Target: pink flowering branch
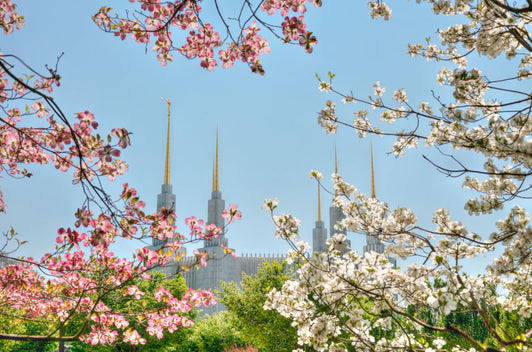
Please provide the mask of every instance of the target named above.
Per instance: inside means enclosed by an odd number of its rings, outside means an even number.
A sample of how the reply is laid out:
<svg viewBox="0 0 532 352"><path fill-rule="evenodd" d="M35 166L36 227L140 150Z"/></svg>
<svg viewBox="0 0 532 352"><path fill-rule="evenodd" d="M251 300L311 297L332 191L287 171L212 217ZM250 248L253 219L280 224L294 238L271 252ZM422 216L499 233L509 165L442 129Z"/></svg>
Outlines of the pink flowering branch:
<svg viewBox="0 0 532 352"><path fill-rule="evenodd" d="M258 32L264 28L282 42L295 44L303 47L306 52L311 53L318 40L306 27L304 15L307 10L305 4L310 1L317 7L321 6L321 0L263 0L255 9L248 0L242 0L242 6L237 16L226 18L218 1L214 0L214 7L225 33L223 41L218 26L202 21L202 8L199 4L201 0L178 0L172 1L150 0L129 0L140 5L140 10L135 10L133 17L128 14L124 17L111 13L112 8L104 6L92 17L96 25L104 31L111 33L123 40L129 37L146 47L153 42L153 49L156 53L162 66L173 60L172 52L177 52L190 59L199 59L201 66L210 71L221 61L223 68L230 68L237 60L247 64L254 73L265 74L261 61L261 56L270 52L269 41ZM269 23L262 18L263 15L272 16L279 13L282 19L279 24ZM173 35L182 31L186 37L181 47L174 43ZM235 35L233 31L238 31L239 35ZM299 14L291 17L290 14Z"/></svg>
<svg viewBox="0 0 532 352"><path fill-rule="evenodd" d="M121 150L129 145L129 133L124 129L114 129L107 137L107 141L94 132L99 127L93 114L87 111L76 114L77 122L71 123L58 105L50 95L54 85L59 86L60 77L55 69L49 69L50 77L38 74L19 58L13 55L1 55L0 56L0 126L0 143L5 147L0 150L0 175L31 177L32 173L19 167L23 164L44 164L53 163L56 168L62 171L74 169L74 182L80 183L88 199L99 199L99 207L104 207L111 212L113 208L100 184L95 184L94 179L104 175L112 179L127 170L127 164L118 158ZM30 74L21 73L17 75L14 70L16 61L25 68L29 68ZM33 127L19 127L21 123L29 124ZM20 103L19 107L13 107L14 103ZM0 210L6 210L4 205ZM7 109L8 103L12 107Z"/></svg>
<svg viewBox="0 0 532 352"><path fill-rule="evenodd" d="M143 210L145 204L137 197L136 191L125 184L121 197L124 202L123 226L115 226L107 214L94 215L88 211L77 211L76 229L61 227L58 231L56 251L52 254L46 254L40 259L6 257L17 263L0 269L0 308L0 315L14 316L18 319L46 322L54 327L47 336L51 337L65 328L74 317L83 319L83 323L76 334L47 339L43 336L0 334L0 338L30 341L67 341L80 340L91 344L125 342L134 344L143 343L139 335L128 330L129 319L138 319L138 314L134 316L127 311L113 310L104 304L104 298L115 291L123 291L134 299L140 299L144 294L132 283L136 278L149 279L148 270L167 265L176 253L165 248L181 248L185 237L176 231L174 212L164 209L159 213L145 214ZM182 314L203 305L207 306L216 302L212 292L188 290L180 300L163 288L159 288L154 294L155 299L165 307L139 313L147 320L147 334L161 338L166 330L170 331L177 326L188 326L194 323ZM136 239L164 239L168 244L160 250L145 248L137 249L132 260L121 259L110 251L117 238L133 238L137 232ZM203 233L203 220L188 217L186 223L190 229L190 241L215 235L222 231L208 226L210 234ZM206 265L206 256L197 252L202 265ZM236 206L232 205L228 213L237 214ZM37 273L36 269L43 272L44 276Z"/></svg>
<svg viewBox="0 0 532 352"><path fill-rule="evenodd" d="M17 56L0 53L0 176L31 178L33 174L28 168L34 165L52 165L61 172L72 172L74 181L86 195L82 206L76 210L74 227L58 228L54 252L43 255L40 259L16 257L16 250L26 242L18 239L14 230L5 232L5 242L0 249L0 259L8 264L0 269L0 315L15 321L34 321L46 327L47 331L41 336L4 333L0 330L0 339L24 341L67 341L80 340L90 344L110 344L122 342L138 345L146 342L139 332L128 327L140 314L146 323L145 333L162 339L163 333L174 332L177 327L185 327L193 324L186 313L201 306L207 306L216 303L212 292L188 290L178 299L162 286L153 295L160 306L135 314L125 308L112 308L104 303L109 296L118 293L137 301L145 294L135 286L135 281L150 279L149 270L171 264L181 269L180 252L187 243L216 238L226 231L211 224L204 225L202 220L190 218L185 221L190 230L189 236L178 233L174 209L166 209L150 214L144 211L145 204L137 195L136 190L124 184L119 200L114 200L103 188L100 178L107 177L112 180L127 171L127 164L119 158L122 150L130 145L129 132L122 128L115 128L103 139L97 132L98 122L90 111L77 112L74 120L70 120L50 94L61 83L57 68L48 69L49 75L40 74ZM16 7L10 0L0 0L0 25L6 34L23 26L23 19L16 11ZM117 241L134 240L142 246L156 238L163 241L163 246L155 250L144 247L136 250L130 259L122 258L111 252ZM234 205L224 212L229 224L242 216ZM215 38L216 34L202 26L198 36ZM207 257L199 252L194 265L206 265ZM0 212L6 212L7 206L0 189ZM78 326L75 332L67 336L64 332ZM151 11L151 5L147 3L145 10ZM192 39L190 46L196 45Z"/></svg>

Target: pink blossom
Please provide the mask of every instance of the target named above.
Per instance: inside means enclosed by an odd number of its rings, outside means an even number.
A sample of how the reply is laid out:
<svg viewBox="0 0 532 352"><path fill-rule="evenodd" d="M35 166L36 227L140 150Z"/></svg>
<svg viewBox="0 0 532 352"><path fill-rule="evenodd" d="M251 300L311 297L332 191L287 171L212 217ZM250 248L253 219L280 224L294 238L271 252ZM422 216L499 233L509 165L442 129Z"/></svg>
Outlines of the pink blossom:
<svg viewBox="0 0 532 352"><path fill-rule="evenodd" d="M130 2L139 3L143 20L110 14L111 8L104 6L93 16L93 20L97 26L123 40L129 37L139 43L146 45L152 43L151 47L161 65L166 65L174 59L172 53L176 51L190 59L198 59L200 66L211 71L218 65L218 59L222 62L223 69L233 66L237 60L247 64L253 72L264 75L264 69L260 61L261 55L270 52L269 41L256 33L261 29L255 22L241 31L241 36L230 37L225 45L222 40L223 36L209 23L200 23L199 17L202 13L202 7L196 2L184 1L177 4L169 3L165 6L158 1L130 0ZM281 27L285 41L294 41L304 48L307 53L312 52L312 48L317 42L310 32L306 31L303 15L307 10L306 5L307 1L312 3L317 7L321 6L321 0L267 0L262 2L260 10L271 17L278 12L280 18L275 25L267 25L262 21L260 26L266 26L270 30L275 31L277 27ZM172 38L175 31L189 31L184 43ZM289 18L292 13L300 16ZM225 28L228 35L232 28ZM289 19L280 25L281 19ZM217 52L218 58L214 54L218 48ZM268 20L271 24L276 21Z"/></svg>
<svg viewBox="0 0 532 352"><path fill-rule="evenodd" d="M123 340L125 343L129 343L132 345L146 344L146 340L140 336L140 334L135 330L126 330L123 334Z"/></svg>
<svg viewBox="0 0 532 352"><path fill-rule="evenodd" d="M235 220L240 220L242 216L241 212L236 208L239 207L235 204L231 204L229 207L222 212L222 217L229 223L233 222Z"/></svg>
<svg viewBox="0 0 532 352"><path fill-rule="evenodd" d="M129 295L134 296L135 299L140 299L145 293L140 290L137 286L133 285L129 287L128 286L127 292Z"/></svg>
<svg viewBox="0 0 532 352"><path fill-rule="evenodd" d="M221 246L225 254L229 254L233 257L236 257L236 253L234 249L228 248L226 245L222 244Z"/></svg>
<svg viewBox="0 0 532 352"><path fill-rule="evenodd" d="M193 252L196 257L196 259L199 259L201 266L205 266L207 265L207 261L206 259L208 255L209 254L205 251L200 252L196 248Z"/></svg>
<svg viewBox="0 0 532 352"><path fill-rule="evenodd" d="M6 206L3 195L2 191L0 189L0 213L6 212Z"/></svg>

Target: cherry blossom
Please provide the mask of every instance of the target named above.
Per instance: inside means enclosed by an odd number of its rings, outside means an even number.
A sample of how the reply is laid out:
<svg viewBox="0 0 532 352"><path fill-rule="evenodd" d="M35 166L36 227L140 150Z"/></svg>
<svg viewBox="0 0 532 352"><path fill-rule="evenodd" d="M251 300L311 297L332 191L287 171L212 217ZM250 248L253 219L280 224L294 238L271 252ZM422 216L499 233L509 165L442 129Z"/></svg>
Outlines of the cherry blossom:
<svg viewBox="0 0 532 352"><path fill-rule="evenodd" d="M20 15L17 11L17 5L13 1L9 0L2 0L0 3L0 26L5 34L10 34L16 29L22 28L24 24L24 17Z"/></svg>
<svg viewBox="0 0 532 352"><path fill-rule="evenodd" d="M230 223L236 220L240 220L242 216L241 212L237 209L239 207L235 204L230 204L229 208L225 209L222 213L222 217L229 223Z"/></svg>
<svg viewBox="0 0 532 352"><path fill-rule="evenodd" d="M129 0L141 8L137 12L143 16L122 16L112 13L111 7L103 6L92 18L95 24L101 29L123 40L129 37L135 41L146 46L151 44L161 65L166 65L174 59L172 52L177 52L190 59L198 59L201 67L211 71L222 62L222 68L229 68L239 61L247 64L254 73L265 74L261 59L264 54L271 53L269 41L258 32L264 28L276 37L287 43L294 43L300 46L309 54L318 41L311 31L307 31L304 15L307 11L306 3L310 2L316 7L321 7L321 0L273 0L263 1L257 9L252 9L252 5L244 3L240 14L235 14L236 21L228 21L223 13L224 7L217 1L205 6L213 6L223 25L216 26L202 19L203 11L200 0L155 1L151 0ZM261 15L270 16L279 15L278 24L273 24L272 19L264 20ZM184 41L176 40L181 31L189 31ZM249 20L245 21L244 16L249 16ZM224 32L220 31L219 27L224 27Z"/></svg>
<svg viewBox="0 0 532 352"><path fill-rule="evenodd" d="M5 232L0 259L9 264L0 269L0 314L16 319L38 322L47 329L42 336L7 334L0 331L0 338L33 341L82 341L89 344L105 344L126 343L137 345L146 343L145 334L159 338L180 328L194 325L187 312L217 303L210 290L189 290L181 297L175 297L162 286L153 293L161 306L132 315L127 306L112 309L103 302L110 295L117 293L137 301L147 294L134 285L137 279L149 280L151 271L173 262L182 270L179 260L180 251L188 243L216 238L226 231L195 217L184 218L184 231L178 231L178 222L174 209L165 209L152 213L145 211L146 204L130 185L124 183L118 199L104 191L100 178L104 177L113 180L127 171L128 165L121 158L122 150L130 146L130 134L125 128L113 128L108 133L100 130L97 118L90 110L65 113L52 95L61 82L57 64L53 67L46 67L46 73L40 73L16 55L0 53L0 177L31 178L38 165L52 165L60 172L68 172L84 197L82 204L74 212L73 226L60 227L55 234L48 234L51 242L55 239L55 249L39 258L19 257L16 250L25 243L13 229ZM25 23L11 0L0 0L0 26L7 35ZM176 17L181 29L199 28L197 32L215 42L217 34L206 30L206 26L198 26L192 6L200 7L189 1L188 7ZM153 26L169 15L171 8L157 5L150 1L144 1L141 8L154 14L154 18L146 23ZM112 249L124 241L134 241L136 249L129 259L117 256ZM160 55L167 55L169 33L159 36L155 45ZM224 212L232 222L241 218L241 212L233 205ZM145 321L146 331L131 330L131 318ZM3 191L0 188L0 213L8 211ZM119 37L136 30L132 23L124 23L124 28ZM204 58L212 57L213 48L198 47ZM137 41L147 43L151 38L137 31L134 36ZM155 238L164 242L160 248L144 246ZM206 257L200 253L194 265L207 265ZM58 333L74 326L80 327L69 335Z"/></svg>

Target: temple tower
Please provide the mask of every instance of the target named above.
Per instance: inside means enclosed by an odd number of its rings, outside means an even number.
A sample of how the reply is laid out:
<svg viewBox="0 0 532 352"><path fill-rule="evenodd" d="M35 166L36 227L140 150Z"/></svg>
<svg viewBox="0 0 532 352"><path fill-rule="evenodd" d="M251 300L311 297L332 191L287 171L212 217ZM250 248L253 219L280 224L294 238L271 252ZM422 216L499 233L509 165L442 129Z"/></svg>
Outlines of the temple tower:
<svg viewBox="0 0 532 352"><path fill-rule="evenodd" d="M378 253L384 253L385 248L383 243L375 236L368 234L366 237L366 244L363 249L364 253L370 251L374 251ZM374 170L374 163L372 145L370 145L370 158L371 180L371 198L376 199L375 181Z"/></svg>
<svg viewBox="0 0 532 352"><path fill-rule="evenodd" d="M366 244L363 249L364 254L369 251L372 251L383 254L386 246L379 240L377 236L374 236L370 234L367 234L366 239ZM371 198L376 199L375 181L374 170L374 166L373 151L371 143L370 146L370 151L371 183ZM388 255L389 262L395 267L397 266L396 259Z"/></svg>
<svg viewBox="0 0 532 352"><path fill-rule="evenodd" d="M225 223L222 213L225 208L225 202L222 198L222 194L220 190L219 181L219 141L218 132L216 133L215 150L215 155L213 164L212 187L211 198L208 202L208 211L207 224L214 224L224 231ZM215 239L208 241L204 241L204 248L213 247L219 247L222 245L227 245L227 240L225 237L225 232L222 235Z"/></svg>
<svg viewBox="0 0 532 352"><path fill-rule="evenodd" d="M336 206L332 204L329 209L329 225L330 227L329 236L333 236L334 234L339 233L346 234L346 229L335 229L335 225L340 223L345 217L341 208ZM335 174L338 174L338 160L337 155L336 148L335 146L334 152Z"/></svg>
<svg viewBox="0 0 532 352"><path fill-rule="evenodd" d="M315 227L313 230L313 252L324 252L326 249L327 230L326 229L323 220L322 222L321 209L321 197L320 190L321 186L319 182L317 182L317 218L315 223Z"/></svg>
<svg viewBox="0 0 532 352"><path fill-rule="evenodd" d="M170 209L175 209L176 196L172 193L172 186L170 183L170 147L171 125L170 119L171 113L171 101L168 99L166 99L167 107L167 129L165 157L164 180L161 189L161 193L157 197L157 211L159 211L163 208ZM159 247L164 242L160 240L155 238L153 240L153 246Z"/></svg>

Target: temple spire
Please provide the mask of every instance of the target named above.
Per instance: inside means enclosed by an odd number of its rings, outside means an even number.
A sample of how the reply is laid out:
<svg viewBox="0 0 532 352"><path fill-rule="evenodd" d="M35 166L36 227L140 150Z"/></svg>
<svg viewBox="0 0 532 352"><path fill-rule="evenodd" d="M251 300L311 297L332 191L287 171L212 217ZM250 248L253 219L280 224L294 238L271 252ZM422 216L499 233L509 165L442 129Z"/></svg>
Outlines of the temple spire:
<svg viewBox="0 0 532 352"><path fill-rule="evenodd" d="M313 236L313 252L325 252L327 247L326 245L327 235L327 231L322 220L321 209L321 187L320 183L317 179L317 217L313 231L312 230Z"/></svg>
<svg viewBox="0 0 532 352"><path fill-rule="evenodd" d="M225 208L225 202L222 198L222 194L220 190L219 179L219 139L218 130L216 131L215 150L215 155L213 159L212 191L211 198L208 202L208 209L207 224L213 224L222 229L222 234L216 238L211 240L207 239L204 242L204 247L209 248L214 247L218 248L222 246L227 246L228 242L223 233L225 226L225 221L222 215ZM220 251L219 255L223 255Z"/></svg>
<svg viewBox="0 0 532 352"><path fill-rule="evenodd" d="M162 98L167 104L168 111L167 118L167 126L166 149L165 161L164 174L164 181L161 187L161 193L157 195L157 211L161 211L161 209L175 210L176 196L172 192L172 186L170 183L170 147L171 125L170 121L171 107L171 100ZM159 247L166 241L153 237L153 246Z"/></svg>
<svg viewBox="0 0 532 352"><path fill-rule="evenodd" d="M170 122L171 106L171 102L169 99L165 99L165 100L167 104L167 128L166 149L165 165L164 174L164 184L170 184L170 129L171 125Z"/></svg>
<svg viewBox="0 0 532 352"><path fill-rule="evenodd" d="M329 225L330 229L329 232L329 236L333 236L338 233L347 234L346 228L337 227L342 221L345 217L341 207L335 205L334 200L339 194L336 188L334 195L332 203L329 208ZM334 171L337 175L339 171L338 162L337 149L335 144L334 151L334 167L335 167ZM348 246L350 246L349 241L348 242Z"/></svg>
<svg viewBox="0 0 532 352"><path fill-rule="evenodd" d="M363 253L365 254L368 252L373 251L381 254L385 252L385 247L384 243L380 240L379 236L369 233L366 236L366 244L363 248ZM370 157L371 179L371 198L376 199L375 181L374 168L374 161L372 144L370 141ZM388 256L388 259L395 269L396 266L396 259L391 256Z"/></svg>
<svg viewBox="0 0 532 352"><path fill-rule="evenodd" d="M320 188L320 184L321 183L317 182L317 221L322 221L321 210L321 199Z"/></svg>
<svg viewBox="0 0 532 352"><path fill-rule="evenodd" d="M338 172L338 162L337 153L336 146L335 144L334 151L334 156L335 170L336 175Z"/></svg>
<svg viewBox="0 0 532 352"><path fill-rule="evenodd" d="M370 144L370 149L371 167L371 196L372 198L376 198L375 184L374 167L373 150L371 142Z"/></svg>
<svg viewBox="0 0 532 352"><path fill-rule="evenodd" d="M212 189L214 192L215 184L215 171L214 173L215 165L215 160L213 157L212 168L213 171L212 176Z"/></svg>
<svg viewBox="0 0 532 352"><path fill-rule="evenodd" d="M213 168L213 175L212 190L213 192L218 191L219 191L219 142L218 131L217 129L216 136L215 157Z"/></svg>

